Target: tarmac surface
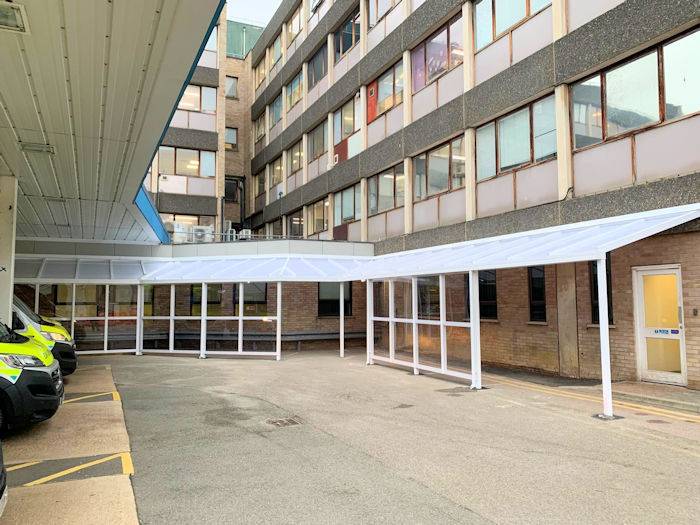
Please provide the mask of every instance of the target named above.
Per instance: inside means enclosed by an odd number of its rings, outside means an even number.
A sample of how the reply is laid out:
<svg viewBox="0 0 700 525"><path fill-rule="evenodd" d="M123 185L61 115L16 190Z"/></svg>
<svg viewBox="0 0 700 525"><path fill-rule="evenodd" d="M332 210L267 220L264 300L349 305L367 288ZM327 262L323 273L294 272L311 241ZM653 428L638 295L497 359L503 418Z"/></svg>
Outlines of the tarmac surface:
<svg viewBox="0 0 700 525"><path fill-rule="evenodd" d="M537 383L491 373L484 375L485 390L474 392L459 383L379 365L365 366L363 353L341 359L331 352L284 353L282 361L150 356L111 356L86 358L80 363L110 365L122 403L135 471L131 479L140 523L348 523L369 522L412 523L586 523L653 522L696 523L700 512L700 417L696 414L622 401L615 405L620 419L605 422L593 416L602 409L597 387L574 388L565 382Z"/></svg>

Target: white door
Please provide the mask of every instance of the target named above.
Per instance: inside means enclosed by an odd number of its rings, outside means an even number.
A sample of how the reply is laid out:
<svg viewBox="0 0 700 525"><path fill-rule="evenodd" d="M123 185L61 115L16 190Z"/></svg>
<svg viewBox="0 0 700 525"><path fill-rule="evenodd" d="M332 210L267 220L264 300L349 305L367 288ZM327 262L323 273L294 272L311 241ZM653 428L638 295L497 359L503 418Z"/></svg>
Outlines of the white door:
<svg viewBox="0 0 700 525"><path fill-rule="evenodd" d="M636 335L636 344L640 376L642 380L682 385L687 385L681 280L681 272L679 266L660 266L634 269L634 288Z"/></svg>

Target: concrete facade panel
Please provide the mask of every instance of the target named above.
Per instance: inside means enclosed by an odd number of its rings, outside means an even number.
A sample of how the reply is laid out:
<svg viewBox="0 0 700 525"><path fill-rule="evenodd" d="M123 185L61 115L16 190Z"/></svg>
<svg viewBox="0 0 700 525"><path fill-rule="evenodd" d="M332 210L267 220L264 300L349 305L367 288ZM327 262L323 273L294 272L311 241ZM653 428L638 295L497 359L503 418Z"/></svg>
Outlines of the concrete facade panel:
<svg viewBox="0 0 700 525"><path fill-rule="evenodd" d="M477 215L480 217L498 214L513 210L515 206L513 191L513 173L508 175L500 176L490 180L481 182L477 184Z"/></svg>
<svg viewBox="0 0 700 525"><path fill-rule="evenodd" d="M700 170L700 150L697 146L697 139L700 135L700 115L695 117L650 130L635 136L635 161L637 182L641 183L660 178L687 174Z"/></svg>
<svg viewBox="0 0 700 525"><path fill-rule="evenodd" d="M516 208L522 208L552 202L557 200L558 194L558 177L557 164L556 159L548 162L534 166L530 168L518 171L516 174Z"/></svg>
<svg viewBox="0 0 700 525"><path fill-rule="evenodd" d="M578 196L590 194L631 185L634 180L632 165L632 148L631 139L627 138L574 153L574 194Z"/></svg>

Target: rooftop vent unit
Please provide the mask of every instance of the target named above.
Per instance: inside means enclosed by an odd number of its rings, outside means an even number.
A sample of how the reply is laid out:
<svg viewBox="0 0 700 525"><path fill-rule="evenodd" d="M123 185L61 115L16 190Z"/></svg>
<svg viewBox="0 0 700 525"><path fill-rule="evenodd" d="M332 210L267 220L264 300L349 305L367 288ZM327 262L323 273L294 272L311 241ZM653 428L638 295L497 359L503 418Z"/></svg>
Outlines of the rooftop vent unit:
<svg viewBox="0 0 700 525"><path fill-rule="evenodd" d="M9 31L16 33L20 33L29 34L26 12L24 6L8 1L0 1L0 30Z"/></svg>

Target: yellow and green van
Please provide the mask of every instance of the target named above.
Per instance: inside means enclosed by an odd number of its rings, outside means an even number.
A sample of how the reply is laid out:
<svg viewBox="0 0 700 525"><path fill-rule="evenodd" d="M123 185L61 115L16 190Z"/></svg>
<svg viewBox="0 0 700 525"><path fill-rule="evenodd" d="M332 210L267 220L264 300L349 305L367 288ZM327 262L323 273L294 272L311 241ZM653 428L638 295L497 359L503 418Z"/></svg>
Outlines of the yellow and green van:
<svg viewBox="0 0 700 525"><path fill-rule="evenodd" d="M12 309L13 313L12 326L13 331L25 336L46 347L58 361L62 374L66 376L74 372L77 367L77 359L74 342L67 330L59 323L38 315L29 306L16 296L14 296Z"/></svg>
<svg viewBox="0 0 700 525"><path fill-rule="evenodd" d="M64 394L63 379L58 362L47 347L34 340L14 332L0 322L0 428L16 427L45 420L53 416L62 402Z"/></svg>

